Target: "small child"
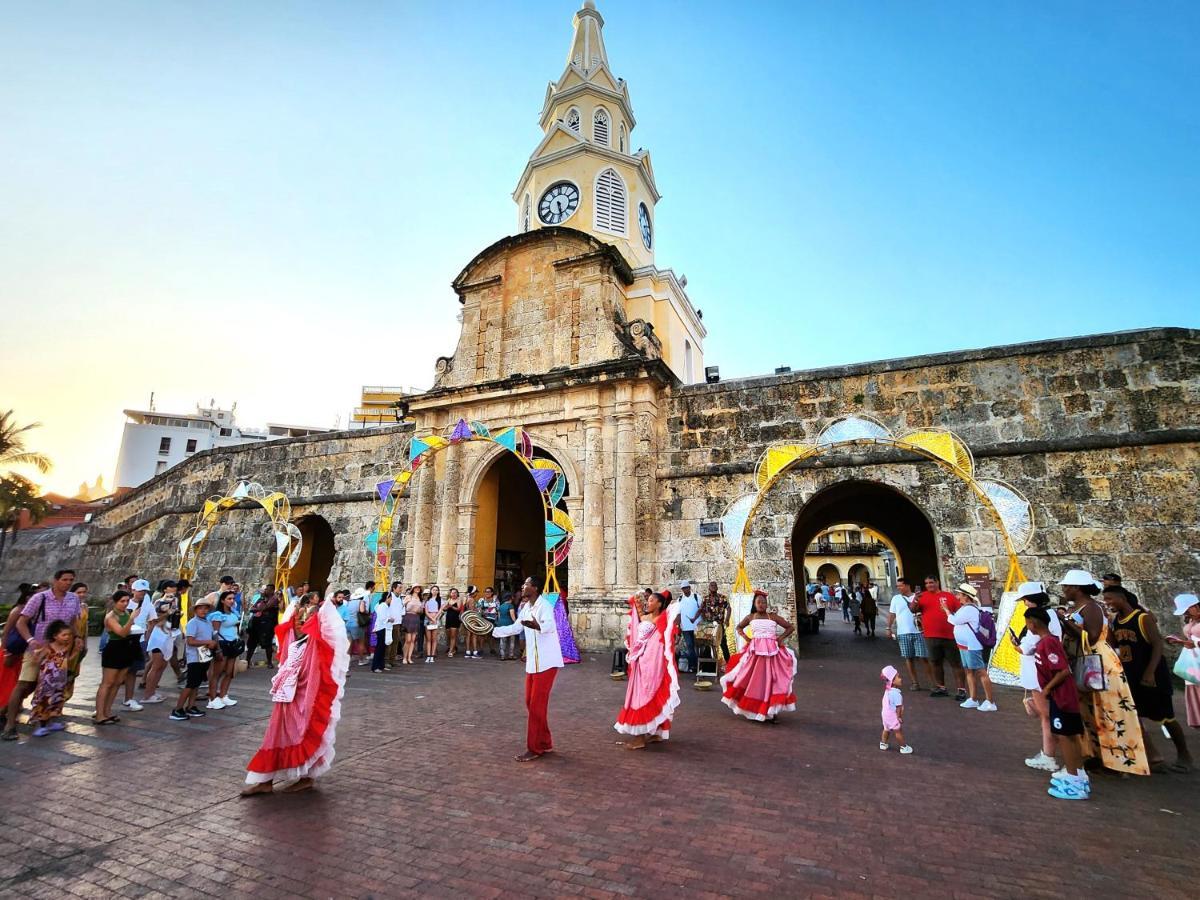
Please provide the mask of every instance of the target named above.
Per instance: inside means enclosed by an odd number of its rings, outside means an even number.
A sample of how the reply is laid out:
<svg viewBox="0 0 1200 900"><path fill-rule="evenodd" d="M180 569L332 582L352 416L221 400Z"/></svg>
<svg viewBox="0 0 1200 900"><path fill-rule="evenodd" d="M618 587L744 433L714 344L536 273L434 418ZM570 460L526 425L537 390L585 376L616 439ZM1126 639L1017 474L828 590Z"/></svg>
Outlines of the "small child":
<svg viewBox="0 0 1200 900"><path fill-rule="evenodd" d="M61 715L66 699L65 693L70 676L68 659L74 648L75 636L70 624L61 620L55 620L46 628L44 645L38 649L39 672L30 715L30 723L36 726L33 732L34 737L41 737L66 728L62 721L56 721Z"/></svg>
<svg viewBox="0 0 1200 900"><path fill-rule="evenodd" d="M883 728L879 745L880 750L885 751L890 747L890 736L894 733L900 745L900 753L906 755L912 754L915 750L906 743L902 732L903 704L902 693L899 687L901 679L895 667L888 665L881 670L881 677L884 683L884 690L882 702L882 718Z"/></svg>
<svg viewBox="0 0 1200 900"><path fill-rule="evenodd" d="M1062 642L1049 631L1050 614L1046 609L1037 607L1026 610L1024 618L1028 629L1040 639L1033 652L1039 684L1048 702L1051 732L1064 759L1064 769L1052 775L1048 795L1065 800L1086 800L1090 798L1090 781L1082 765L1082 755L1078 739L1084 732L1077 689Z"/></svg>

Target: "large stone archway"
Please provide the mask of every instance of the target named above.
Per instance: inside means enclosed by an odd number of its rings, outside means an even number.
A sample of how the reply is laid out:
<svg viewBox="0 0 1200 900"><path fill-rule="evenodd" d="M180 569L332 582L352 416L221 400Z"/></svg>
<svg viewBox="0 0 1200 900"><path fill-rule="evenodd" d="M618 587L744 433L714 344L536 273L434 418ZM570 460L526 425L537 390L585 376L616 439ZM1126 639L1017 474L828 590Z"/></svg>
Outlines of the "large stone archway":
<svg viewBox="0 0 1200 900"><path fill-rule="evenodd" d="M807 549L816 536L836 522L854 522L888 537L898 557L899 572L918 579L927 574L940 574L936 537L929 519L916 503L901 491L884 483L859 479L849 479L831 484L809 497L797 514L791 535L794 588L797 596L802 596L805 587L804 566ZM848 586L866 566L847 559L844 583Z"/></svg>

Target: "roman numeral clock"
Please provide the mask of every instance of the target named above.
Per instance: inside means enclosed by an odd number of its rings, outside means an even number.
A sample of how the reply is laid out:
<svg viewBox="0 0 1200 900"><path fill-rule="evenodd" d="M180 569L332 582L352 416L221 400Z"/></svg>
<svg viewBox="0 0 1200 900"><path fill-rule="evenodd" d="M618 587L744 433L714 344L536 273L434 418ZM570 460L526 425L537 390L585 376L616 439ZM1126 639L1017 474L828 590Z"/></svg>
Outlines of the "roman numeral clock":
<svg viewBox="0 0 1200 900"><path fill-rule="evenodd" d="M550 186L541 197L538 203L538 213L540 221L548 225L557 225L569 218L577 209L579 205L580 195L578 188L569 182L563 181Z"/></svg>

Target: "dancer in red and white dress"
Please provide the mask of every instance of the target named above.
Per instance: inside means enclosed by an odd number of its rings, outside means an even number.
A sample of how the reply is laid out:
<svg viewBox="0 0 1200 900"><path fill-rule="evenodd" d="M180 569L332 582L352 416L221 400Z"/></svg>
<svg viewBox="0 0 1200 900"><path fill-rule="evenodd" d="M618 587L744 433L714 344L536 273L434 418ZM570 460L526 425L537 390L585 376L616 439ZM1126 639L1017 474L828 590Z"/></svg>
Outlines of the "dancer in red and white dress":
<svg viewBox="0 0 1200 900"><path fill-rule="evenodd" d="M793 685L797 665L794 654L779 643L794 631L794 627L784 619L767 611L767 592L756 588L751 612L737 625L737 633L747 644L730 658L726 673L720 680L723 691L722 701L736 714L756 721L775 722L777 713L796 709Z"/></svg>
<svg viewBox="0 0 1200 900"><path fill-rule="evenodd" d="M628 681L625 700L614 727L619 732L633 737L624 743L625 749L641 749L651 740L668 740L672 716L679 703L679 682L673 649L678 628L679 602L671 602L671 595L665 591L644 596L640 594L630 598L630 617L626 640Z"/></svg>
<svg viewBox="0 0 1200 900"><path fill-rule="evenodd" d="M280 666L271 683L271 698L275 701L262 745L248 765L243 796L272 793L277 782L285 793L311 789L314 779L329 769L334 758L334 743L349 662L349 641L344 623L335 604L325 601L301 625L295 617L298 601L293 600L275 632L280 650Z"/></svg>

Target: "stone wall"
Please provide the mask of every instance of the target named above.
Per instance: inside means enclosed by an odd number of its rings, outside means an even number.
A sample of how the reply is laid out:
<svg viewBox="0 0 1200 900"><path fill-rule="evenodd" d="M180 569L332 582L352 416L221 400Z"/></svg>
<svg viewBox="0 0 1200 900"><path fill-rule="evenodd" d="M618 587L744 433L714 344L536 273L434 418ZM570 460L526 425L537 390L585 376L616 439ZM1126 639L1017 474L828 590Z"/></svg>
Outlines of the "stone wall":
<svg viewBox="0 0 1200 900"><path fill-rule="evenodd" d="M664 427L657 510L660 519L654 581L714 579L728 586L736 569L719 539L699 537L699 523L719 518L734 498L753 491L753 466L770 443L814 439L832 419L851 414L870 414L897 433L926 426L954 430L972 448L979 477L1000 479L1016 487L1033 505L1038 532L1020 560L1027 578L1054 580L1073 566L1121 573L1161 616L1175 592L1200 586L1200 505L1196 502L1200 464L1200 333L1182 329L1159 329L873 363L677 389L671 396ZM786 598L793 577L783 546L802 507L819 491L850 478L885 484L908 496L934 525L944 580L958 580L965 565L984 564L1001 579L1007 563L989 516L961 482L934 464L879 446L798 464L773 488L751 530L747 562L751 580Z"/></svg>

